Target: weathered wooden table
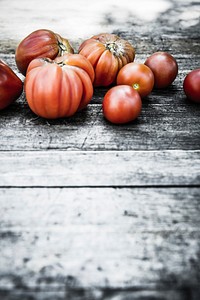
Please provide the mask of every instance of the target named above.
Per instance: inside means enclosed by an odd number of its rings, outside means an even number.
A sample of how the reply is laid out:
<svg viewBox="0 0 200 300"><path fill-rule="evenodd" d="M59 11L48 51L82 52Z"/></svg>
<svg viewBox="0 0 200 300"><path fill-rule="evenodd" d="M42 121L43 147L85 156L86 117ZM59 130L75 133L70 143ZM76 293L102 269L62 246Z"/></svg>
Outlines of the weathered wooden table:
<svg viewBox="0 0 200 300"><path fill-rule="evenodd" d="M96 88L91 104L83 111L68 119L51 121L36 117L27 106L24 94L10 107L0 112L0 300L74 300L151 300L200 300L200 110L200 106L188 101L184 95L182 85L185 75L191 70L200 66L200 2L192 0L146 1L105 1L98 2L73 0L71 4L61 0L55 5L55 1L27 1L23 0L9 1L1 0L0 5L0 59L4 59L17 73L14 52L19 41L35 29L49 28L70 39L76 49L81 40L101 32L113 32L130 41L136 48L136 61L143 62L147 56L158 50L168 51L175 56L179 65L179 74L172 86L166 90L154 91L143 103L143 110L137 121L121 126L112 125L103 118L101 103L107 88Z"/></svg>

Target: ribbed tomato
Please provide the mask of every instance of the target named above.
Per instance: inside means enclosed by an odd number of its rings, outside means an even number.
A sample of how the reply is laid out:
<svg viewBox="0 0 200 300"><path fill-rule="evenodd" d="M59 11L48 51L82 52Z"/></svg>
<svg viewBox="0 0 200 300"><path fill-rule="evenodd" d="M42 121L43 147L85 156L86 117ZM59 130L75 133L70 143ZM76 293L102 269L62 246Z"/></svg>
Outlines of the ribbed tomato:
<svg viewBox="0 0 200 300"><path fill-rule="evenodd" d="M35 59L29 64L25 81L25 92L27 101L32 111L39 116L49 119L53 119L72 116L77 111L87 106L91 99L93 94L93 89L94 71L92 66L86 58L78 54L67 54L62 57L59 57L54 60L42 58Z"/></svg>
<svg viewBox="0 0 200 300"><path fill-rule="evenodd" d="M127 41L123 39L116 35L107 33L101 33L103 34L96 35L86 40L80 45L79 49L79 53L83 55L90 61L94 68L95 72L95 77L94 86L108 86L114 82L119 71L123 66L130 62L134 61L135 55L135 50L133 46Z"/></svg>
<svg viewBox="0 0 200 300"><path fill-rule="evenodd" d="M0 60L0 110L5 108L8 106L20 96L23 90L23 84L21 80L13 71L7 64Z"/></svg>
<svg viewBox="0 0 200 300"><path fill-rule="evenodd" d="M57 56L61 56L67 53L74 53L74 51L68 40L64 38L50 30L46 29L40 29L33 32L23 39L17 47L15 55L16 64L21 73L24 75L26 74L27 67L32 60L39 57L46 57L54 60Z"/></svg>

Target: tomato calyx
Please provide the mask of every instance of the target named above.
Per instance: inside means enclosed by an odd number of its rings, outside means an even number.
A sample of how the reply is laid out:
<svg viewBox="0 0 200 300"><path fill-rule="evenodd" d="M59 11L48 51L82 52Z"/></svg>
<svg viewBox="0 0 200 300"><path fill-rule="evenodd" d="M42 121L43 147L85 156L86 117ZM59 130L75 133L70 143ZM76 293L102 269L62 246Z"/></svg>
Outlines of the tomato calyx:
<svg viewBox="0 0 200 300"><path fill-rule="evenodd" d="M59 50L59 54L62 56L66 51L66 46L62 43L58 41Z"/></svg>
<svg viewBox="0 0 200 300"><path fill-rule="evenodd" d="M58 48L59 48L58 52L58 56L62 56L68 53L74 53L74 49L71 46L68 40L64 38L62 38L59 34L55 34L57 39Z"/></svg>
<svg viewBox="0 0 200 300"><path fill-rule="evenodd" d="M120 57L118 56L123 56L124 52L124 49L122 45L115 42L115 41L113 42L106 42L105 46L107 50L108 50L114 55Z"/></svg>
<svg viewBox="0 0 200 300"><path fill-rule="evenodd" d="M55 64L61 67L65 66L66 64L64 60L60 61L56 61L48 58L41 58L45 63L50 64Z"/></svg>
<svg viewBox="0 0 200 300"><path fill-rule="evenodd" d="M58 41L59 52L59 56L63 56L65 54L69 52L66 44L62 43L63 42Z"/></svg>
<svg viewBox="0 0 200 300"><path fill-rule="evenodd" d="M137 83L135 83L132 85L133 89L135 89L137 91L140 87L141 86Z"/></svg>
<svg viewBox="0 0 200 300"><path fill-rule="evenodd" d="M67 66L65 65L67 64L63 61L59 62L53 62L56 64L61 67Z"/></svg>
<svg viewBox="0 0 200 300"><path fill-rule="evenodd" d="M52 59L48 58L44 57L46 58L40 58L45 62L50 63L54 63L54 61Z"/></svg>

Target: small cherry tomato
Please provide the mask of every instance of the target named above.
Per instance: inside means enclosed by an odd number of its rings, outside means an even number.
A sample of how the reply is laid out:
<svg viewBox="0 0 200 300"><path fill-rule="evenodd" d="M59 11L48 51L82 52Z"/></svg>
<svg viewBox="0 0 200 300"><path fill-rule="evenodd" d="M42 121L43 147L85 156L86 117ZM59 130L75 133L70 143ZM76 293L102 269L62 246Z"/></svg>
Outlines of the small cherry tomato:
<svg viewBox="0 0 200 300"><path fill-rule="evenodd" d="M142 107L142 103L141 98L138 92L136 91L131 87L127 85L118 85L108 90L104 97L102 105L103 107L103 111L104 117L108 120L113 123L120 124L127 123L134 120L140 115Z"/></svg>
<svg viewBox="0 0 200 300"><path fill-rule="evenodd" d="M200 103L200 69L196 69L188 73L184 80L183 84L183 88L185 93L188 98L189 99L195 102Z"/></svg>
<svg viewBox="0 0 200 300"><path fill-rule="evenodd" d="M39 57L46 57L54 60L57 56L61 56L67 53L73 53L74 51L70 44L68 40L55 33L50 30L46 29L40 29L33 32L23 39L17 47L16 49L15 58L17 66L20 72L24 75L26 74L27 67L32 60Z"/></svg>
<svg viewBox="0 0 200 300"><path fill-rule="evenodd" d="M23 90L23 84L21 80L13 71L7 64L0 60L0 110L5 108L8 106L20 96Z"/></svg>
<svg viewBox="0 0 200 300"><path fill-rule="evenodd" d="M78 54L67 54L54 60L46 58L37 58L31 61L28 67L25 82L25 93L28 104L32 111L39 116L49 119L54 119L72 116L77 111L87 106L91 99L93 94L93 89L94 71L92 66L86 58Z"/></svg>
<svg viewBox="0 0 200 300"><path fill-rule="evenodd" d="M95 77L94 86L108 86L112 84L116 79L119 70L126 64L133 61L135 56L135 50L131 44L127 41L114 34L105 33L101 33L90 38L86 40L80 45L79 49L79 53L83 55L90 61L94 68L95 72Z"/></svg>
<svg viewBox="0 0 200 300"><path fill-rule="evenodd" d="M153 73L149 67L143 64L133 62L124 66L119 72L117 78L117 85L129 85L134 89L140 94L141 98L148 96L151 92L153 88L154 84L154 77Z"/></svg>
<svg viewBox="0 0 200 300"><path fill-rule="evenodd" d="M170 54L166 52L156 52L150 56L146 59L145 64L146 65L153 71L154 75L154 81L155 79L154 87L158 89L166 88L167 87L172 84L172 83L175 79L178 73L178 65L174 57Z"/></svg>

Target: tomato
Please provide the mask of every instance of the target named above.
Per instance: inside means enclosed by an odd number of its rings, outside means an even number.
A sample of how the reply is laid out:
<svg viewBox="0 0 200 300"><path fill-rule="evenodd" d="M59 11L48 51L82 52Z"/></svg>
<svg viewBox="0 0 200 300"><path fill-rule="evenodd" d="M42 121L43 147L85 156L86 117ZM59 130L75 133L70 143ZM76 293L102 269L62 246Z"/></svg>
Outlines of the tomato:
<svg viewBox="0 0 200 300"><path fill-rule="evenodd" d="M166 52L163 52L159 51L161 52L156 52L150 56L146 59L145 64L146 65L153 71L154 75L154 81L155 79L154 87L158 89L166 88L167 87L172 84L176 77L177 77L178 71L178 65L174 57L170 54Z"/></svg>
<svg viewBox="0 0 200 300"><path fill-rule="evenodd" d="M135 56L135 51L132 45L127 41L122 39L118 36L113 34L103 33L92 37L82 43L79 48L79 53L83 55L90 61L94 68L95 72L95 77L94 86L108 86L112 84L115 80L118 72L122 67L128 63L133 61Z"/></svg>
<svg viewBox="0 0 200 300"><path fill-rule="evenodd" d="M102 105L103 107L103 111L104 117L108 120L113 123L120 124L126 123L134 120L140 115L142 107L142 103L141 98L138 92L136 91L131 87L127 85L118 85L108 90L104 97Z"/></svg>
<svg viewBox="0 0 200 300"><path fill-rule="evenodd" d="M23 90L23 84L21 80L13 71L7 64L0 60L0 111L8 106L20 96Z"/></svg>
<svg viewBox="0 0 200 300"><path fill-rule="evenodd" d="M40 29L33 32L23 39L17 47L16 49L15 58L17 66L21 73L24 75L26 74L27 67L32 60L39 57L46 57L54 60L57 56L61 56L67 53L73 53L74 51L67 39L63 38L58 34L54 33L54 32L47 29Z"/></svg>
<svg viewBox="0 0 200 300"><path fill-rule="evenodd" d="M153 73L150 68L143 64L133 62L124 66L119 72L117 76L117 85L129 85L134 89L140 94L141 98L143 98L150 94L153 88L154 84L154 77Z"/></svg>
<svg viewBox="0 0 200 300"><path fill-rule="evenodd" d="M54 60L46 58L38 58L33 60L29 65L25 81L25 92L27 101L32 111L39 116L50 119L53 119L72 116L76 111L87 106L91 99L93 94L93 89L94 71L92 66L86 58L78 54L67 54L62 57L59 57Z"/></svg>
<svg viewBox="0 0 200 300"><path fill-rule="evenodd" d="M195 102L200 103L200 69L195 69L188 73L183 82L183 88L185 93L188 98L189 99Z"/></svg>

